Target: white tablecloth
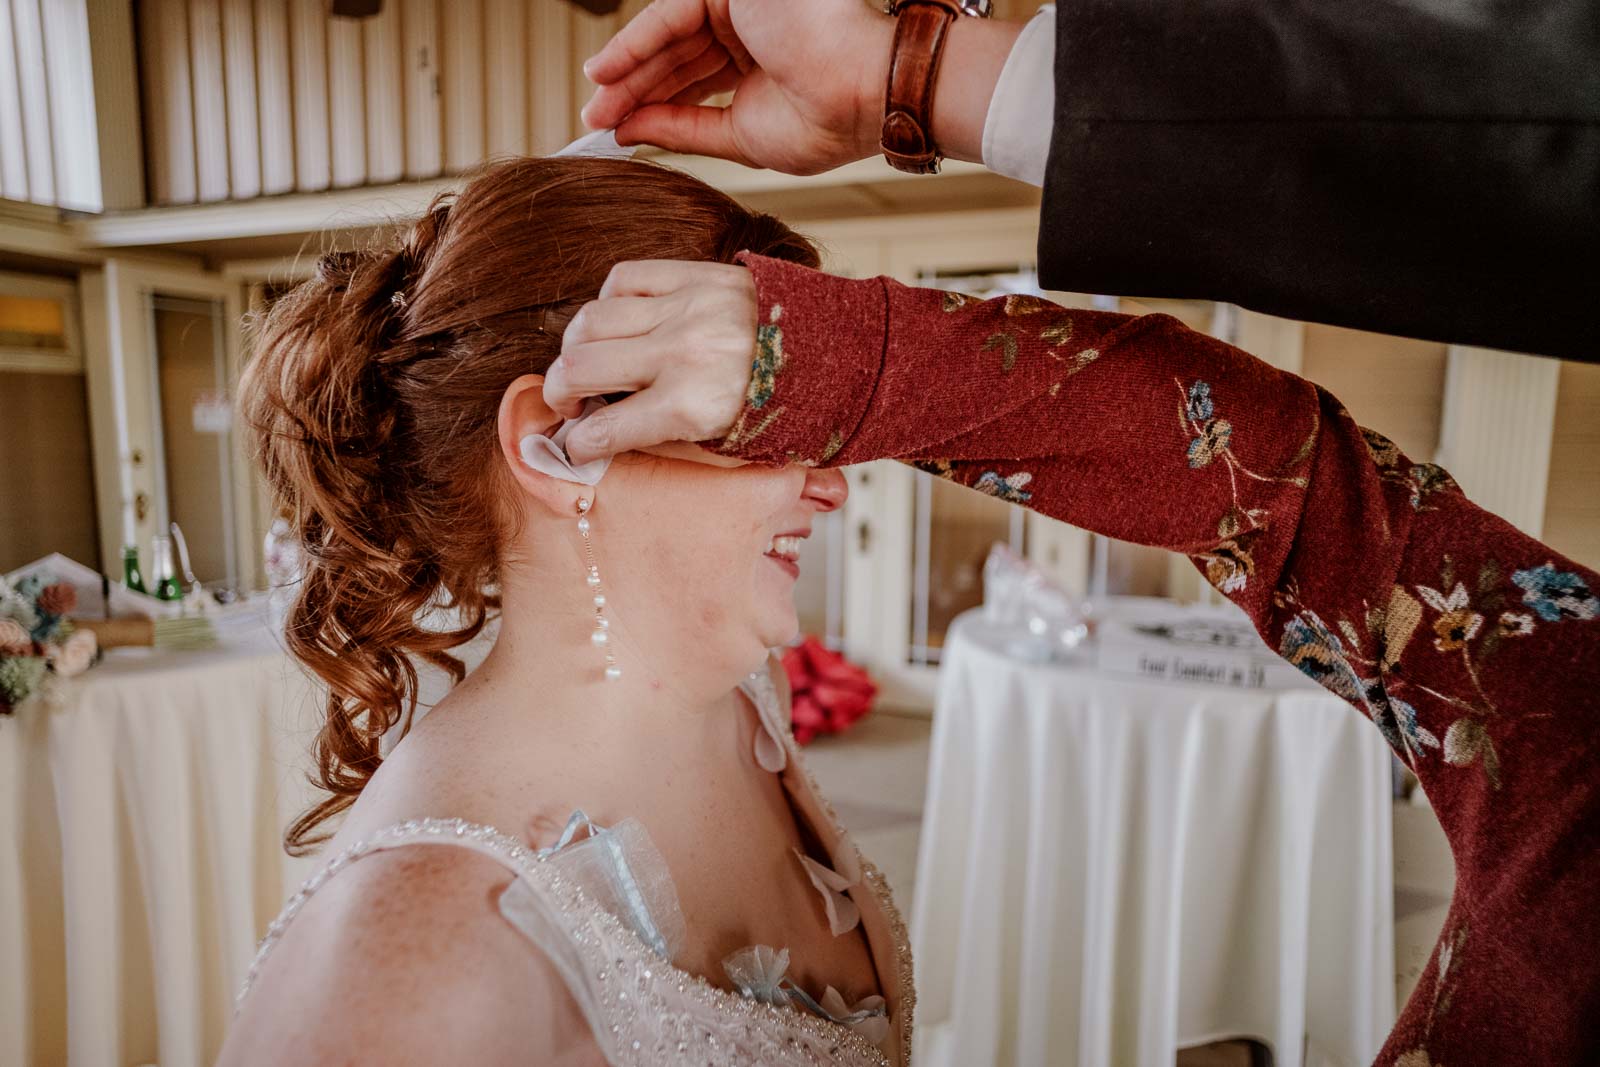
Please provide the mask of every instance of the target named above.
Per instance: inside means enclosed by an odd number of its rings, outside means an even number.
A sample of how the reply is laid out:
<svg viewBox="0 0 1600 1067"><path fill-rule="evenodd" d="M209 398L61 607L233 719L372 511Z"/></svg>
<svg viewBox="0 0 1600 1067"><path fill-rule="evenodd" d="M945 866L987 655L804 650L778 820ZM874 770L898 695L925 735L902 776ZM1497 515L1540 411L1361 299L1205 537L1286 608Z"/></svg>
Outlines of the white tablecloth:
<svg viewBox="0 0 1600 1067"><path fill-rule="evenodd" d="M1389 754L1377 730L1340 700L1315 690L1274 691L1153 682L1070 667L1026 664L1003 655L975 614L959 619L944 649L913 912L920 1067L980 1067L987 1064L1171 1067L1176 1049L1227 1036L1254 1036L1272 1046L1278 1067L1323 1063L1365 1065L1377 1053L1394 1017Z"/></svg>
<svg viewBox="0 0 1600 1067"><path fill-rule="evenodd" d="M162 1067L196 1067L213 1062L231 1012L231 1001L266 924L315 861L284 856L280 830L312 795L302 776L318 703L317 689L276 645L261 611L246 608L224 626L224 646L196 653L112 650L98 667L61 685L56 706L35 698L0 723L0 1053L0 1065L117 1066L159 1062Z"/></svg>

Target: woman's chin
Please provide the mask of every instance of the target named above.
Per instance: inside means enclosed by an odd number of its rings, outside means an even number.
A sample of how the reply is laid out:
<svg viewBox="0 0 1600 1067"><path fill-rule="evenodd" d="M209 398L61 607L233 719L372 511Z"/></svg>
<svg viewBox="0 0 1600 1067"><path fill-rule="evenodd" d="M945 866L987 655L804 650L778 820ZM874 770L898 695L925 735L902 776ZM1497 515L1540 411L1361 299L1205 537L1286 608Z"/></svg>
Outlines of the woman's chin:
<svg viewBox="0 0 1600 1067"><path fill-rule="evenodd" d="M800 628L797 614L791 598L786 598L784 603L769 614L758 629L758 635L764 648L780 648L786 646L799 636Z"/></svg>

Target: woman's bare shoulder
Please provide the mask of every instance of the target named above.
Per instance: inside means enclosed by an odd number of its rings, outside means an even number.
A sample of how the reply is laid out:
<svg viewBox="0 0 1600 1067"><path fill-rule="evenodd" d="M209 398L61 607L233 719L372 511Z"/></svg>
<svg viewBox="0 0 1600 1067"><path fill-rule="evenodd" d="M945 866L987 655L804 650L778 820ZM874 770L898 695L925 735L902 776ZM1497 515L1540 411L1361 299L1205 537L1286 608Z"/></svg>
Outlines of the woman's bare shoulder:
<svg viewBox="0 0 1600 1067"><path fill-rule="evenodd" d="M333 876L303 907L265 963L233 1027L219 1062L225 1066L325 1062L372 1064L466 1062L487 1064L540 1062L574 1065L603 1062L576 1002L546 955L500 915L497 898L515 875L492 858L461 848L420 845L373 853Z"/></svg>

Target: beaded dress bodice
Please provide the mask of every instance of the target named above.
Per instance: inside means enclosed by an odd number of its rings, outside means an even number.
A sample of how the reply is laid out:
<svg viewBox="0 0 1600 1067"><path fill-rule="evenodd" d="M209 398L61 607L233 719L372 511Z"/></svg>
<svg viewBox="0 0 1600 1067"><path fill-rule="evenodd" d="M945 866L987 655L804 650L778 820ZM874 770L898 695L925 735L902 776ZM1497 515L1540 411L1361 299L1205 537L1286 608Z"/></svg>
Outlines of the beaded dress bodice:
<svg viewBox="0 0 1600 1067"><path fill-rule="evenodd" d="M724 966L740 993L726 990L671 964L681 922L669 873L636 820L625 819L612 829L593 827L577 812L558 845L539 850L493 828L452 819L419 819L388 827L341 852L304 884L269 928L238 997L242 1005L261 966L289 923L318 889L350 864L377 851L420 844L464 847L494 859L517 875L498 900L500 913L542 951L564 980L608 1062L614 1065L767 1065L840 1064L854 1067L908 1064L912 1003L908 934L881 875L855 849L803 766L768 676L760 671L740 686L759 710L765 736L758 734L755 757L764 768L780 772L801 816L820 820L819 835L830 841L831 867L803 857L826 900L829 921L850 930L858 917L873 952L887 998L872 997L851 1009L831 987L818 999L784 978L788 953L757 945L729 957ZM577 826L591 826L588 838L572 841Z"/></svg>

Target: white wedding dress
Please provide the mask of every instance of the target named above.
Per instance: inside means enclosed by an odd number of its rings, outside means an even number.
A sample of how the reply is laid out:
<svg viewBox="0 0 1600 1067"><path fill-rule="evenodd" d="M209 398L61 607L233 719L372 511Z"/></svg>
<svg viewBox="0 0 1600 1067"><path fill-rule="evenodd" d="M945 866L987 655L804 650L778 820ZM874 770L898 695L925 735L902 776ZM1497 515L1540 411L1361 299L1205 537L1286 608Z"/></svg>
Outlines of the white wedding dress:
<svg viewBox="0 0 1600 1067"><path fill-rule="evenodd" d="M909 1055L914 996L907 931L880 873L860 856L803 765L770 677L764 670L751 675L740 687L761 715L753 759L781 777L797 816L809 824L827 854L821 858L797 854L797 862L821 894L825 915L836 936L861 925L873 954L884 993L849 1006L832 986L814 996L786 977L788 950L753 945L724 960L725 973L738 992L731 992L672 965L683 936L683 923L670 873L639 822L627 818L610 828L596 826L576 811L558 843L538 850L489 826L450 819L418 819L387 828L353 845L332 859L303 885L269 928L237 999L242 1005L274 944L312 894L351 863L380 850L425 845L464 847L496 859L517 876L498 900L507 922L540 949L562 976L587 1020L602 1054L616 1067L839 1064L848 1067L906 1067Z"/></svg>

